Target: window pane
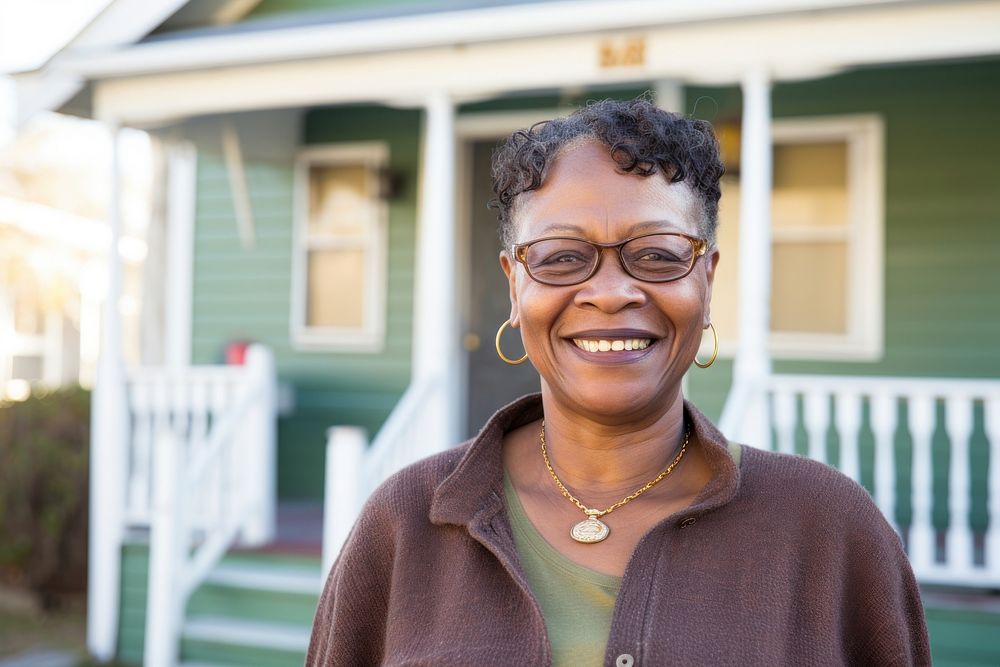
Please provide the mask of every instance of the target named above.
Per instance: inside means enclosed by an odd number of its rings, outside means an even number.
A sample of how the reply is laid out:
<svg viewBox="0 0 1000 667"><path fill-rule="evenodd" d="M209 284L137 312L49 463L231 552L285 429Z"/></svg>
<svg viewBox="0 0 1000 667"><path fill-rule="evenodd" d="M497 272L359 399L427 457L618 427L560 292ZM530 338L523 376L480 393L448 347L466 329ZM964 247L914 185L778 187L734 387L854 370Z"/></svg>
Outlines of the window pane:
<svg viewBox="0 0 1000 667"><path fill-rule="evenodd" d="M846 301L846 245L840 242L832 243L775 243L773 249L773 267L771 296L772 312L772 331L843 334L847 332Z"/></svg>
<svg viewBox="0 0 1000 667"><path fill-rule="evenodd" d="M365 250L357 248L314 251L308 252L308 304L306 316L306 326L317 327L361 328L364 324L365 266Z"/></svg>
<svg viewBox="0 0 1000 667"><path fill-rule="evenodd" d="M363 238L373 220L372 171L364 165L312 165L309 174L309 224L308 233L310 237L322 236L352 239Z"/></svg>
<svg viewBox="0 0 1000 667"><path fill-rule="evenodd" d="M847 223L847 144L843 141L822 143L798 143L778 145L774 148L772 216L775 230L790 227L844 227Z"/></svg>

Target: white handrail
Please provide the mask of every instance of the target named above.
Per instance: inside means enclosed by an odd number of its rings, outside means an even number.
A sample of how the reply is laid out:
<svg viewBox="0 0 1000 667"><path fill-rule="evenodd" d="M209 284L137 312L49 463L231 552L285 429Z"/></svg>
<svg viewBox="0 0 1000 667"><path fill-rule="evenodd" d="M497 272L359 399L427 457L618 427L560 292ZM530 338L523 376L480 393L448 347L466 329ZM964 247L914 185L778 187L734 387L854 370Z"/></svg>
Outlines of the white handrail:
<svg viewBox="0 0 1000 667"><path fill-rule="evenodd" d="M968 379L797 375L774 375L769 383L775 443L780 451L793 451L800 427L806 434L806 448L810 457L827 460L827 435L831 429L839 436L840 461L834 463L857 481L860 475L859 440L867 436L874 444L873 498L887 518L906 539L908 553L918 579L925 583L994 587L1000 585L1000 380ZM986 497L972 498L973 448L984 440L990 452ZM911 497L898 498L897 440L909 440L912 446ZM944 473L934 471L935 449L947 445L950 460ZM987 506L988 526L973 531L972 507ZM935 508L935 480L948 479L948 497ZM897 525L898 506L911 507L912 515L905 525ZM934 515L948 515L947 528L935 525ZM976 430L977 414L981 417L982 429Z"/></svg>
<svg viewBox="0 0 1000 667"><path fill-rule="evenodd" d="M428 379L411 384L391 413L370 446L366 448L364 431L355 427L336 426L328 429L326 455L326 483L324 509L323 573L328 572L348 535L365 499L379 484L396 471L417 460L442 450L449 445L444 434L436 432L435 425L440 424L439 411L443 409L442 380Z"/></svg>
<svg viewBox="0 0 1000 667"><path fill-rule="evenodd" d="M418 459L441 450L449 444L433 442L433 434L420 431L420 424L432 411L432 403L437 399L435 395L441 384L440 380L428 379L410 385L374 439L364 458L362 473L366 495L393 473Z"/></svg>

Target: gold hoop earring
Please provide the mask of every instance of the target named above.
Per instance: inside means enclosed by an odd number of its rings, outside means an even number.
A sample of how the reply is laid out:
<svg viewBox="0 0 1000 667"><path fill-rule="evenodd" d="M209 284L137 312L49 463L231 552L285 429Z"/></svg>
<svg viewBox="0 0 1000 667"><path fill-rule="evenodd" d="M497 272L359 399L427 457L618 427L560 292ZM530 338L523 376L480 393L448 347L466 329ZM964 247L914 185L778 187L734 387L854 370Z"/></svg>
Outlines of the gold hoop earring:
<svg viewBox="0 0 1000 667"><path fill-rule="evenodd" d="M711 366L717 358L719 350L719 342L717 333L713 323L709 323L709 327L712 331L714 347L713 352L709 360L703 363L698 361L697 354L693 362L700 368L707 368Z"/></svg>
<svg viewBox="0 0 1000 667"><path fill-rule="evenodd" d="M507 357L501 350L501 337L503 332L510 324L510 319L507 319L500 327L495 338L495 346L497 354L501 360L510 365L517 365L523 363L528 358L528 354L526 353L520 358L516 360Z"/></svg>

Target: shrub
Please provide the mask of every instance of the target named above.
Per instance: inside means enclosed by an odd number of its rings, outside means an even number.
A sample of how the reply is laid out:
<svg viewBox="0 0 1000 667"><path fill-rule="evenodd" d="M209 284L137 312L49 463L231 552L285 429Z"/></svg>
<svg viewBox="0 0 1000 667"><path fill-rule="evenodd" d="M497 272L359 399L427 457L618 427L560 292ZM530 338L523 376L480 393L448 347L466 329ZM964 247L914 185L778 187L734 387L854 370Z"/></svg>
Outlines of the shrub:
<svg viewBox="0 0 1000 667"><path fill-rule="evenodd" d="M0 576L6 583L27 588L36 594L43 608L55 606L64 595L85 591L87 575L87 538L90 393L76 386L31 397L24 402L0 404Z"/></svg>

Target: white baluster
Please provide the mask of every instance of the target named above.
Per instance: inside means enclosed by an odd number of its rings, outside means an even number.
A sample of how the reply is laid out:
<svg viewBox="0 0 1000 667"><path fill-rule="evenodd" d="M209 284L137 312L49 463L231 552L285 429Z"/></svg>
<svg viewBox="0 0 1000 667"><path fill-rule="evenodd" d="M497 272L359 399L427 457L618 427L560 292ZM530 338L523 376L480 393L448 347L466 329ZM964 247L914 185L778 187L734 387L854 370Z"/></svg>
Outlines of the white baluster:
<svg viewBox="0 0 1000 667"><path fill-rule="evenodd" d="M908 411L913 447L912 486L912 499L913 517L910 532L910 559L915 571L919 576L928 572L934 567L935 557L935 537L932 521L933 488L932 441L935 419L935 404L933 399L926 395L915 395L910 398Z"/></svg>
<svg viewBox="0 0 1000 667"><path fill-rule="evenodd" d="M968 573L973 568L973 537L970 525L970 496L971 492L969 440L973 430L973 401L966 395L955 394L948 397L946 405L946 427L950 444L949 501L949 525L946 537L946 563L949 571Z"/></svg>
<svg viewBox="0 0 1000 667"><path fill-rule="evenodd" d="M895 397L885 393L876 393L871 398L871 424L875 445L874 468L874 495L876 503L890 524L898 529L895 514L895 500L896 488L895 473L894 436L897 418L897 406Z"/></svg>
<svg viewBox="0 0 1000 667"><path fill-rule="evenodd" d="M203 505L206 510L200 517L199 526L209 531L211 526L218 525L232 505L228 505L226 496L228 484L224 478L224 470L234 468L229 456L223 456L224 466L215 465L206 474L200 491ZM210 436L224 421L227 409L232 408L232 382L226 377L213 377L210 389L209 408L211 416L211 425Z"/></svg>
<svg viewBox="0 0 1000 667"><path fill-rule="evenodd" d="M827 394L820 390L809 390L804 399L804 423L808 436L808 457L823 463L827 462L826 451L826 438L829 422L829 400Z"/></svg>
<svg viewBox="0 0 1000 667"><path fill-rule="evenodd" d="M182 375L168 372L166 378L169 385L171 420L171 427L178 443L184 450L184 460L190 460L193 454L191 450L190 427L190 401L189 386Z"/></svg>
<svg viewBox="0 0 1000 667"><path fill-rule="evenodd" d="M794 447L796 416L795 394L784 388L776 388L773 396L774 416L774 426L776 434L777 448L779 452L790 454L794 453Z"/></svg>
<svg viewBox="0 0 1000 667"><path fill-rule="evenodd" d="M128 487L126 515L127 520L148 520L150 508L151 478L151 449L153 426L150 405L150 384L142 378L130 384L129 392L132 416L132 436L129 441L131 446L128 459Z"/></svg>
<svg viewBox="0 0 1000 667"><path fill-rule="evenodd" d="M985 560L986 568L990 572L992 581L996 582L1000 581L1000 393L987 398L984 403L984 422L985 430L989 443L989 465L988 482L989 496L988 500L989 514L989 520L985 542Z"/></svg>
<svg viewBox="0 0 1000 667"><path fill-rule="evenodd" d="M151 447L155 448L160 442L171 439L168 389L163 374L154 374L149 376L150 418L152 429ZM154 453L151 457L152 468L150 472L150 479L146 484L154 485L156 477L161 473L156 467L157 463Z"/></svg>
<svg viewBox="0 0 1000 667"><path fill-rule="evenodd" d="M202 449L206 443L208 431L208 388L204 377L193 377L190 386L190 406L191 418L190 441L194 450L198 451Z"/></svg>
<svg viewBox="0 0 1000 667"><path fill-rule="evenodd" d="M835 397L835 419L840 445L840 470L846 475L855 481L860 483L860 469L858 441L861 422L861 399L859 394L848 390L840 390Z"/></svg>

